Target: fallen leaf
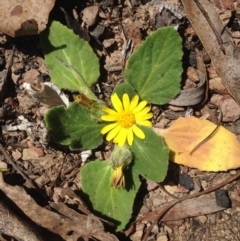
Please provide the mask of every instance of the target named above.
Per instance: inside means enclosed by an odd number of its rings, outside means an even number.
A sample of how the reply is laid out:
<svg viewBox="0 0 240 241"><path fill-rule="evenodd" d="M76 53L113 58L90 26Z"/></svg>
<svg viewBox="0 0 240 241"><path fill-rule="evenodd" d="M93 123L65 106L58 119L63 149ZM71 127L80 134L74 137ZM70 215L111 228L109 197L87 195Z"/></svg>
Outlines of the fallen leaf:
<svg viewBox="0 0 240 241"><path fill-rule="evenodd" d="M175 98L170 101L169 104L179 106L190 106L198 104L204 100L205 94L205 82L206 82L204 74L199 71L197 71L199 75L200 80L196 87L197 88L193 88L181 90L180 94Z"/></svg>
<svg viewBox="0 0 240 241"><path fill-rule="evenodd" d="M48 22L48 16L55 3L55 0L43 0L37 1L33 0L23 1L7 0L9 1L0 1L0 21L1 23L0 30L9 35L13 37L17 36L28 35L33 35L38 34L45 29L46 25Z"/></svg>
<svg viewBox="0 0 240 241"><path fill-rule="evenodd" d="M174 206L163 216L161 220L164 221L170 221L182 219L190 217L198 216L212 213L226 209L222 207L221 207L216 204L216 199L214 195L215 194L208 194L202 196L190 199L185 200L180 203L178 203ZM159 208L152 212L147 213L144 217L144 220L153 220L170 204L164 204L159 207Z"/></svg>
<svg viewBox="0 0 240 241"><path fill-rule="evenodd" d="M76 241L84 238L91 237L96 240L105 241L118 241L118 239L112 234L105 232L103 224L97 218L92 215L83 215L72 209L62 203L49 203L51 210L45 207L39 206L23 188L19 186L12 186L4 182L2 175L0 172L0 186L1 190L8 198L10 200L31 220L40 226L62 237L62 240L71 241ZM49 240L55 240L50 238L49 238ZM58 212L54 212L55 209ZM9 221L8 224L12 224Z"/></svg>
<svg viewBox="0 0 240 241"><path fill-rule="evenodd" d="M170 160L179 164L205 171L225 171L231 169L240 168L240 163L239 159L240 153L240 144L235 135L220 125L218 129L215 124L207 120L201 120L193 117L185 118L181 117L174 122L170 128L166 129L162 129L154 128L154 131L159 135L163 137L166 144L170 150Z"/></svg>
<svg viewBox="0 0 240 241"><path fill-rule="evenodd" d="M200 10L195 1L189 0L182 0L183 5L188 19L196 32L202 43L206 51L210 57L213 64L217 72L221 78L224 85L228 91L240 106L240 70L239 66L240 62L240 50L239 46L234 46L232 39L232 35L230 31L223 24L219 18L218 14L215 8L209 1L205 0L200 1L202 6L206 11L211 22L213 24L216 31L213 30L203 13ZM218 33L218 38L220 35L220 39L217 39L216 32ZM223 47L225 51L224 54Z"/></svg>

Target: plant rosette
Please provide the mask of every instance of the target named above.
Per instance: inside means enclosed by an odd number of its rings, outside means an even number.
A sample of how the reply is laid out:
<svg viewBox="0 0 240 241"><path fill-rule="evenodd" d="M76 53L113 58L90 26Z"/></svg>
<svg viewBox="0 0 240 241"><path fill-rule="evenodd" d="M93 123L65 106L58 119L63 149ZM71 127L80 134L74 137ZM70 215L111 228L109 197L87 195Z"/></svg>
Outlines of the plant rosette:
<svg viewBox="0 0 240 241"><path fill-rule="evenodd" d="M141 183L138 175L147 179L159 182L163 181L167 173L169 152L168 148L164 145L162 137L155 134L151 127L152 114L150 104L164 105L180 92L180 85L182 69L182 54L181 39L178 33L171 26L159 29L149 36L130 57L126 68L124 72L125 82L115 87L114 91L111 97L112 106L107 107L104 102L98 99L90 89L99 77L99 67L98 60L88 43L76 36L73 32L57 22L52 22L49 29L44 32L41 37L41 42L45 55L46 62L51 74L51 79L59 88L82 94L75 97L75 101L66 108L62 106L53 107L47 113L44 118L48 129L55 141L63 145L68 145L71 150L94 149L102 144L105 137L107 142L113 142L113 150L108 161L97 160L87 163L81 170L81 176L82 188L95 212L115 223L118 230L123 230L131 217L134 200ZM76 46L80 47L76 54Z"/></svg>

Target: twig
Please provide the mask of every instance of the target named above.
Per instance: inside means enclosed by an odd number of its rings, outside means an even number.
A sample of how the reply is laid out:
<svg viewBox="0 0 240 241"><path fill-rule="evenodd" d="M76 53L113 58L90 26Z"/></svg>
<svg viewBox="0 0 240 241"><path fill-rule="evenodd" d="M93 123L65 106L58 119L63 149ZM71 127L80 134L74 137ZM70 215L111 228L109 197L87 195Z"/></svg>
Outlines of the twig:
<svg viewBox="0 0 240 241"><path fill-rule="evenodd" d="M19 173L28 181L32 188L34 188L38 191L43 195L42 191L41 193L40 191L36 185L36 184L33 183L28 177L15 163L11 158L7 152L5 150L1 143L0 144L0 151L2 152L6 159L8 163L10 163L18 173Z"/></svg>
<svg viewBox="0 0 240 241"><path fill-rule="evenodd" d="M208 14L202 6L200 2L198 1L200 0L194 0L199 9L202 13L214 33L214 35L215 35L219 45L220 45L220 47L223 53L226 55L226 53L225 49L223 45L223 41L219 33L216 29L212 22L211 21L208 15Z"/></svg>
<svg viewBox="0 0 240 241"><path fill-rule="evenodd" d="M62 162L57 174L55 179L51 184L49 188L51 190L52 190L57 181L58 178L60 177L62 169L63 169L64 161L64 159L62 159Z"/></svg>
<svg viewBox="0 0 240 241"><path fill-rule="evenodd" d="M194 147L189 154L189 155L193 155L191 154L195 151L207 141L216 134L216 133L219 129L221 125L217 125L211 133L203 140Z"/></svg>

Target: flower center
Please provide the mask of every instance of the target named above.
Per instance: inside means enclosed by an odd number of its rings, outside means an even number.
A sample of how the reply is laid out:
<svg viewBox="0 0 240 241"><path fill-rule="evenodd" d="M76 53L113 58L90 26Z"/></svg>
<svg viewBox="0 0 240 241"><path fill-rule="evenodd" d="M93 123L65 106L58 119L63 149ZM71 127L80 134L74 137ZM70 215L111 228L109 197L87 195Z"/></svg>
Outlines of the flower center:
<svg viewBox="0 0 240 241"><path fill-rule="evenodd" d="M118 123L124 128L128 128L132 126L135 122L135 116L132 112L126 111L125 111L119 116Z"/></svg>

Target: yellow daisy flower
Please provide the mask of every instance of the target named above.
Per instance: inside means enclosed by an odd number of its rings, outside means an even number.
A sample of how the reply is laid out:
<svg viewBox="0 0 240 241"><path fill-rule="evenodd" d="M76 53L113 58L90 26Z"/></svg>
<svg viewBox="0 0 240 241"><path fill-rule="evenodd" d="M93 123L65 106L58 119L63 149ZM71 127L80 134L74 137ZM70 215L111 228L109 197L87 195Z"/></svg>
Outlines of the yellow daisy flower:
<svg viewBox="0 0 240 241"><path fill-rule="evenodd" d="M121 101L115 92L111 97L111 101L113 106L115 110L113 110L105 106L102 110L108 114L101 116L102 120L110 122L115 122L105 126L101 131L101 134L105 134L108 133L106 137L107 141L112 141L120 146L124 145L127 140L128 145L132 145L133 141L135 135L141 139L145 139L145 133L137 126L140 125L151 127L152 125L148 119L152 118L153 114L149 113L150 109L146 101L141 101L139 104L139 96L135 95L131 101L130 100L128 94L124 94Z"/></svg>

